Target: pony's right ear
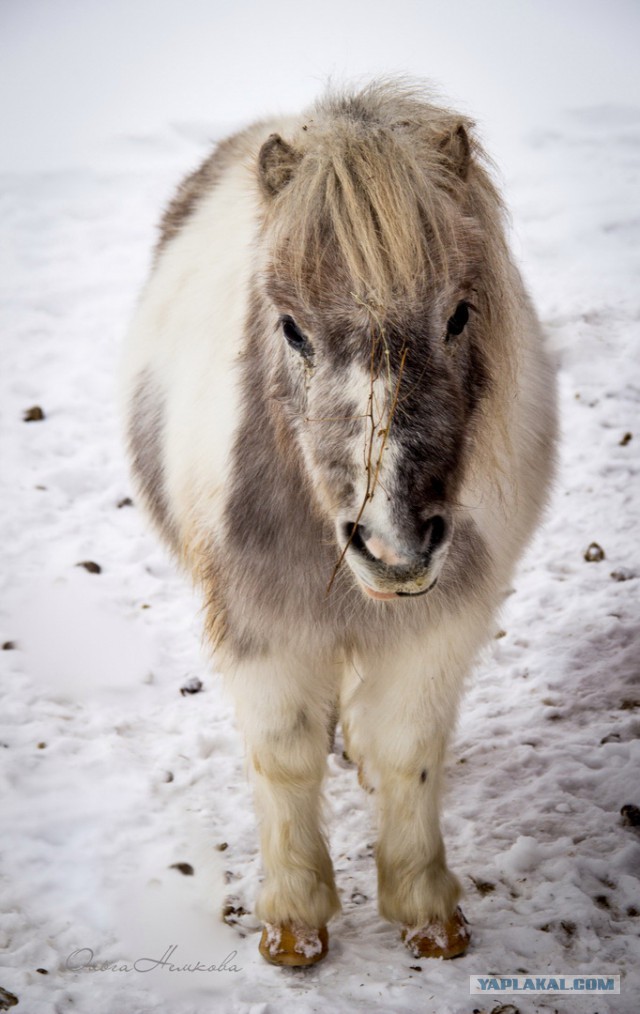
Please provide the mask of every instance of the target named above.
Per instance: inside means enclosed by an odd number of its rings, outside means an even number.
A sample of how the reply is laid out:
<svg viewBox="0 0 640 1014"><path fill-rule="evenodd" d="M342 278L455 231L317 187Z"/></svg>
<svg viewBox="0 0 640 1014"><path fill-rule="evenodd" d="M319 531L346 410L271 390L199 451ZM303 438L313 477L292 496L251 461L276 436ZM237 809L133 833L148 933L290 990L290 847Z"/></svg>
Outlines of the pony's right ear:
<svg viewBox="0 0 640 1014"><path fill-rule="evenodd" d="M273 198L290 182L301 159L302 155L280 137L277 133L273 133L263 144L258 155L258 173L261 186L263 191L267 197Z"/></svg>
<svg viewBox="0 0 640 1014"><path fill-rule="evenodd" d="M467 179L471 162L471 145L468 132L462 121L452 130L446 133L440 140L439 149L447 160L451 168L463 181Z"/></svg>

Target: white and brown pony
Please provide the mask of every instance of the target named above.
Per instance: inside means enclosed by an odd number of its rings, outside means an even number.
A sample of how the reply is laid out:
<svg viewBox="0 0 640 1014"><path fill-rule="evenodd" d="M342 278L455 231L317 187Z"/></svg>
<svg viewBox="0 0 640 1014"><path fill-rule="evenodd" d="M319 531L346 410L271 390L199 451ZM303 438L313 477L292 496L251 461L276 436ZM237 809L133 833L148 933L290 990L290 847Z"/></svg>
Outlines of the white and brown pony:
<svg viewBox="0 0 640 1014"><path fill-rule="evenodd" d="M265 875L256 909L265 924L260 952L275 964L312 964L327 953L327 923L340 907L330 857L320 824L321 789L336 710L350 755L378 804L377 860L380 914L399 925L414 955L455 956L468 946L469 931L458 905L460 886L447 863L438 821L442 765L465 676L493 628L494 615L547 498L555 436L555 390L537 319L505 241L502 208L469 120L427 102L420 89L387 82L348 94L330 94L300 117L261 122L222 142L181 186L165 214L153 269L142 296L128 340L124 370L128 442L139 494L161 535L203 590L209 637L235 700L255 785Z"/></svg>

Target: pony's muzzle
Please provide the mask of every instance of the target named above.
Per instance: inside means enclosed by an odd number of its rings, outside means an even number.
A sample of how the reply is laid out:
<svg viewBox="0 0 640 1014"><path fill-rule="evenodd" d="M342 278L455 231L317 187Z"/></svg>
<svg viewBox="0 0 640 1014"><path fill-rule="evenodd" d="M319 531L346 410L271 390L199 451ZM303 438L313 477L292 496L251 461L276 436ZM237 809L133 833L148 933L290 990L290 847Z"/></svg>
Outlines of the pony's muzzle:
<svg viewBox="0 0 640 1014"><path fill-rule="evenodd" d="M406 539L401 545L386 539L363 524L348 522L342 524L342 536L347 547L346 559L365 590L371 597L380 599L424 594L435 585L450 541L450 525L442 514L432 516L422 523L408 545Z"/></svg>

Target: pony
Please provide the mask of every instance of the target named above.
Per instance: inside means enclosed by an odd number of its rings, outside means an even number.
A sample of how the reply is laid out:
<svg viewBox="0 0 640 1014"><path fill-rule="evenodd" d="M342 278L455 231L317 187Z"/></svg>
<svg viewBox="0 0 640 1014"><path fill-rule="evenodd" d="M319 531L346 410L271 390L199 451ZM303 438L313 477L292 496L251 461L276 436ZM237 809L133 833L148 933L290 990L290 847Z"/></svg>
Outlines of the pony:
<svg viewBox="0 0 640 1014"><path fill-rule="evenodd" d="M466 951L471 932L459 905L461 887L447 863L439 822L443 763L465 678L490 635L513 570L543 511L553 473L556 432L555 383L538 319L507 245L504 208L471 120L434 103L422 84L383 80L359 88L329 92L301 115L260 121L224 140L181 185L164 213L152 268L125 344L122 384L127 440L137 494L162 538L202 591L206 634L234 701L254 788L264 874L255 910L263 925L259 952L274 965L312 965L328 953L328 922L341 907L321 817L322 783L335 722L340 721L347 753L376 802L378 899L380 916L396 924L414 956L453 957Z"/></svg>

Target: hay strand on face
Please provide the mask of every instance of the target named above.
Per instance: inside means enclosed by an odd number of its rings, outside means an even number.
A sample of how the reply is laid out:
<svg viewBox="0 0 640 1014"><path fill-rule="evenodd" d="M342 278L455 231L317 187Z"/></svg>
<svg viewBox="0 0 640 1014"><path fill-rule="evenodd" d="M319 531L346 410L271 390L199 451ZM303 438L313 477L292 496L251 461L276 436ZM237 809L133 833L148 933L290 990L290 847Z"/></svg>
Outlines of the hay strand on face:
<svg viewBox="0 0 640 1014"><path fill-rule="evenodd" d="M402 350L398 372L394 385L391 373L389 351L386 341L384 328L378 319L378 331L372 331L370 361L370 389L368 399L367 411L363 418L369 421L369 428L365 440L365 455L366 487L355 521L333 569L326 591L327 595L331 592L335 579L342 564L367 504L373 497L379 483L383 457L398 403L400 389L408 352L406 345ZM375 396L375 383L379 379L382 365L386 365L386 396L379 418L375 418L376 401ZM377 432L381 440L374 467L374 443ZM382 344L382 356L375 355ZM368 308L372 316L376 318L375 310Z"/></svg>

